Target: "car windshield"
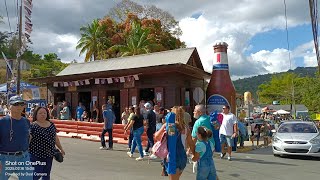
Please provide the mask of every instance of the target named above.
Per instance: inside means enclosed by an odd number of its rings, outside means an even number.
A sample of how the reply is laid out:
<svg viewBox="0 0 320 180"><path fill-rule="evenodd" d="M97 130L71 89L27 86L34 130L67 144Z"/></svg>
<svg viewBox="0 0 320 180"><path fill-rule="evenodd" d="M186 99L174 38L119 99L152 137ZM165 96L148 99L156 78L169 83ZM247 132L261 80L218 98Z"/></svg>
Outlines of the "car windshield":
<svg viewBox="0 0 320 180"><path fill-rule="evenodd" d="M286 124L282 124L279 128L278 133L318 133L317 129L313 124L301 123L284 123Z"/></svg>

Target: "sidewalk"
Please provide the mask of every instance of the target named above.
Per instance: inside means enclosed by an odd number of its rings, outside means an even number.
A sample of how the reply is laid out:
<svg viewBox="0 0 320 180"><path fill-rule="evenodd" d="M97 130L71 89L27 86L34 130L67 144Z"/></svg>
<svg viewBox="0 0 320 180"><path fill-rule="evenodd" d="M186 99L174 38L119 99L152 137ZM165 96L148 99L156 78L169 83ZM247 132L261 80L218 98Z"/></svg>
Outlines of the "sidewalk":
<svg viewBox="0 0 320 180"><path fill-rule="evenodd" d="M263 141L259 141L259 147L257 147L257 141L254 141L254 146L252 146L252 142L250 141L244 141L244 148L237 148L237 152L242 153L248 152L259 148L264 148L263 143L265 142ZM271 144L268 145L271 146ZM239 147L239 146L240 145L236 146Z"/></svg>

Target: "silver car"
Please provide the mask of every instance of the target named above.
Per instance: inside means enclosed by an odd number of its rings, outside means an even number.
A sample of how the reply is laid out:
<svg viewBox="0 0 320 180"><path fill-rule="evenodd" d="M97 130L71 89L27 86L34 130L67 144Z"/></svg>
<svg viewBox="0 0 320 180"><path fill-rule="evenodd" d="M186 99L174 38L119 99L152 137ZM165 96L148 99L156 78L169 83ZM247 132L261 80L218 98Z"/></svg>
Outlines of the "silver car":
<svg viewBox="0 0 320 180"><path fill-rule="evenodd" d="M313 122L297 121L288 121L281 124L278 130L273 137L272 147L274 156L285 155L294 155L313 156L320 157L320 134L318 129Z"/></svg>

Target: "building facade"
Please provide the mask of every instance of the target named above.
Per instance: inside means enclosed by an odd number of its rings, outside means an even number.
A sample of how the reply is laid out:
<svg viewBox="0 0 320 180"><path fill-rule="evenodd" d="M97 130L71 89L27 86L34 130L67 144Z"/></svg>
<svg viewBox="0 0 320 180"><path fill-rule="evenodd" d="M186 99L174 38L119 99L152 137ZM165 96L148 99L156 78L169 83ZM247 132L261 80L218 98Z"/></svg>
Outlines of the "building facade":
<svg viewBox="0 0 320 180"><path fill-rule="evenodd" d="M124 108L131 105L139 105L140 100L148 101L152 101L153 103L166 108L170 108L176 105L186 106L190 114L197 103L194 101L193 90L199 87L204 91L206 80L210 78L210 74L205 72L196 48L184 48L175 50L125 57L82 63L72 63L56 76L52 77L33 79L33 81L45 84L53 96L48 96L48 102L52 102L57 105L64 100L68 102L71 108L73 119L75 116L76 108L79 102L82 102L87 109L92 109L93 104L99 109L101 114L101 106L109 100L112 101L114 110L116 114L118 124L120 121L120 115ZM204 103L204 99L199 103Z"/></svg>

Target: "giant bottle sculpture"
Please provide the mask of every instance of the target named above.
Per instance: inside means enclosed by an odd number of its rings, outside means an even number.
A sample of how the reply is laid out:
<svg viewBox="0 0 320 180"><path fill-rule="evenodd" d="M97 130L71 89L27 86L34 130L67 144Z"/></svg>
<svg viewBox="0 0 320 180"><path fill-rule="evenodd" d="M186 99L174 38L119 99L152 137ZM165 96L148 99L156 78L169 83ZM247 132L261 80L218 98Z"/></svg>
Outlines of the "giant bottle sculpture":
<svg viewBox="0 0 320 180"><path fill-rule="evenodd" d="M233 84L230 77L229 71L227 51L228 44L224 42L219 42L214 45L214 49L213 68L211 77L210 82L207 89L207 110L209 114L217 112L221 113L224 105L229 105L232 113L235 114L236 110L236 92ZM214 133L216 146L220 146L219 136L218 133ZM217 116L219 123L222 123L223 116L220 114ZM237 141L234 139L235 147L233 147L233 151L235 151ZM217 152L219 152L221 148L216 148Z"/></svg>
<svg viewBox="0 0 320 180"><path fill-rule="evenodd" d="M235 114L236 110L236 92L233 84L230 77L229 71L227 51L228 44L224 42L219 42L214 45L213 71L211 77L210 82L207 89L207 103L208 113L210 114L216 111L221 113L223 105L229 105L233 114Z"/></svg>

